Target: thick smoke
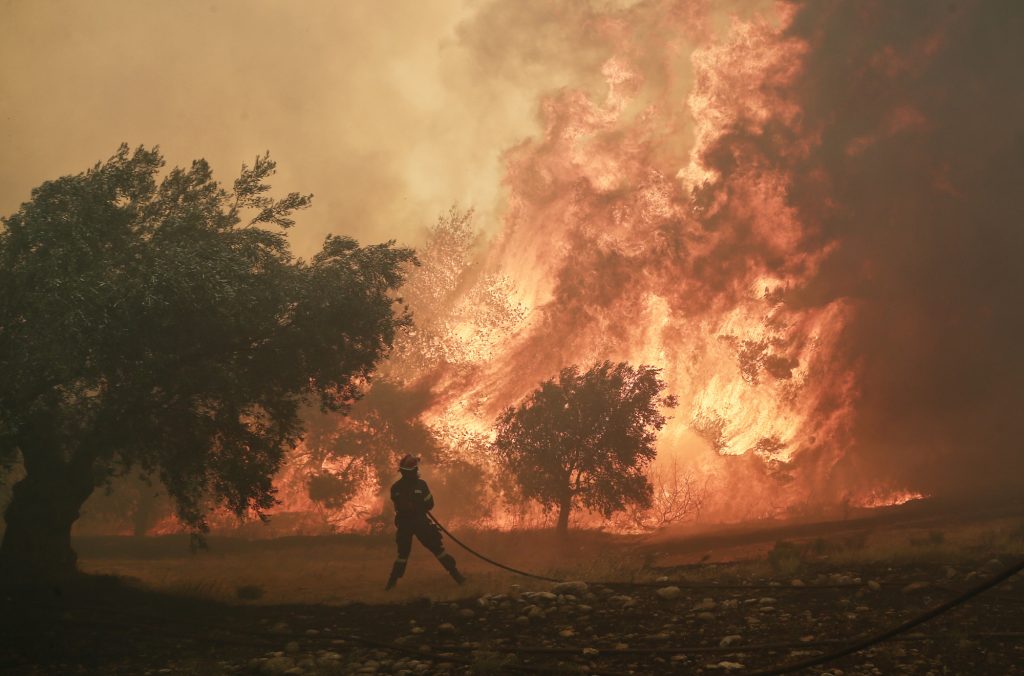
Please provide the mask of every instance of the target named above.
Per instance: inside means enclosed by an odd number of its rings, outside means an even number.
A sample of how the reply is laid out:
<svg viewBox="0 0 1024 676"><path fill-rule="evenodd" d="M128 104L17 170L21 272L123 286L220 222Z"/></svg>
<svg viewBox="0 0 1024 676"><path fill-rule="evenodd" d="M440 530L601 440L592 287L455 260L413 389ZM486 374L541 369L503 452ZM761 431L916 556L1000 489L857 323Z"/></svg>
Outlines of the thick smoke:
<svg viewBox="0 0 1024 676"><path fill-rule="evenodd" d="M804 218L819 224L823 238L840 244L811 285L786 300L795 307L811 307L840 296L852 299L858 311L844 334L841 357L859 369L853 448L835 470L836 482L891 483L932 494L985 494L1022 488L1024 457L1017 425L1024 402L1024 353L1019 345L1024 315L1024 201L1024 89L1019 82L1024 56L1024 5L1012 2L923 2L811 3L801 7L790 33L810 46L802 75L791 94L803 111L805 133L819 138L808 157L796 166L791 200Z"/></svg>
<svg viewBox="0 0 1024 676"><path fill-rule="evenodd" d="M170 164L186 164L198 156L209 160L220 180L231 181L242 163L269 149L279 166L274 188L314 193L314 203L290 235L294 248L304 256L317 249L327 232L342 232L365 242L395 239L416 245L422 228L454 202L476 205L482 226L494 223L500 202L500 150L533 131L538 93L582 80L596 59L577 19L585 19L586 5L566 15L537 2L480 7L466 0L377 2L373 0L312 0L296 3L261 0L187 0L170 4L100 0L83 4L43 0L0 4L0 121L0 214L11 214L42 181L82 170L112 154L120 143L159 145ZM533 7L542 13L532 26L516 18ZM575 49L559 51L571 33Z"/></svg>

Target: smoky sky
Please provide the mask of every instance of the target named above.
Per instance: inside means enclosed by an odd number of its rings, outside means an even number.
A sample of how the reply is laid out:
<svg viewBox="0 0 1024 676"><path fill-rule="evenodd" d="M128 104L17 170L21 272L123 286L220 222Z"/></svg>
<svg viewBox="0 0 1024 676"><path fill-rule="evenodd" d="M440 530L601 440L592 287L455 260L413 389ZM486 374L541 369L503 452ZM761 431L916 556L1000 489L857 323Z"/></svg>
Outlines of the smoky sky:
<svg viewBox="0 0 1024 676"><path fill-rule="evenodd" d="M1020 412L1024 409L1022 330L1024 323L1024 214L1021 187L1024 183L1024 42L1024 6L1014 2L814 2L802 7L791 32L810 44L805 71L794 94L805 112L805 127L821 133L821 142L797 174L808 178L791 196L806 218L819 223L823 237L841 244L807 293L791 302L813 304L838 295L853 299L859 310L844 339L843 357L862 366L854 433L855 447L840 466L838 474L867 482L887 479L929 493L980 493L1019 490L1024 480L1024 452L1019 431Z"/></svg>
<svg viewBox="0 0 1024 676"><path fill-rule="evenodd" d="M242 164L267 149L278 162L277 190L314 192L314 203L290 235L296 251L307 256L329 231L350 234L363 241L397 240L415 243L418 232L454 203L477 208L481 228L494 228L501 202L501 151L534 130L538 92L583 80L583 67L600 61L599 46L590 47L582 34L588 3L544 6L542 2L486 3L458 0L376 2L368 0L285 2L265 0L188 0L170 3L100 0L92 2L6 0L0 3L0 214L11 214L41 181L81 171L112 155L120 143L159 145L171 166L206 157L220 180L230 182Z"/></svg>

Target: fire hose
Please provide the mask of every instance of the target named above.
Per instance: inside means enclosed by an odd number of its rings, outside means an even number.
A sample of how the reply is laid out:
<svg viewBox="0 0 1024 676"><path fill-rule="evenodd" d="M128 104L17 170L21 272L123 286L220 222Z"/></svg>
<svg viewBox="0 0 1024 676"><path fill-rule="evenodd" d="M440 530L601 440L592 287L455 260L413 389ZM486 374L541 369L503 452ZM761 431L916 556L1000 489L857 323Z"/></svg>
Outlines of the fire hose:
<svg viewBox="0 0 1024 676"><path fill-rule="evenodd" d="M783 665L760 671L751 672L751 676L774 676L796 672L833 661L894 638L965 603L972 598L998 585L1024 570L1024 560L1021 560L988 579L970 588L959 595L912 618L901 624L878 633L867 636L847 646L826 654L788 665ZM520 570L493 560L474 550L450 533L429 511L427 516L439 529L467 552L488 563L518 575L549 582L563 582L564 580L539 575Z"/></svg>
<svg viewBox="0 0 1024 676"><path fill-rule="evenodd" d="M565 581L563 580L539 575L517 569L506 565L489 558L471 548L456 537L441 524L432 513L428 511L427 516L441 531L457 544L469 553L490 564L516 574L527 577L544 581L557 583Z"/></svg>
<svg viewBox="0 0 1024 676"><path fill-rule="evenodd" d="M953 609L974 597L994 587L1024 570L1024 559L988 579L969 589L958 596L935 607L897 626L862 639L846 647L824 655L793 664L781 666L762 671L754 672L751 676L772 676L790 673L826 663L857 652L890 639Z"/></svg>

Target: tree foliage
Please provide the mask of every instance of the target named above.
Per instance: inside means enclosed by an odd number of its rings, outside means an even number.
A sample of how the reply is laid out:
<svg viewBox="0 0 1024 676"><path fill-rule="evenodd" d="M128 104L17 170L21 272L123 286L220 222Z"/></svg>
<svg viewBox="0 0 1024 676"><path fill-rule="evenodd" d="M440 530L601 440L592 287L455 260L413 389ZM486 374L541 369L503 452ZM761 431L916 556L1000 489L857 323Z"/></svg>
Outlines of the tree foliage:
<svg viewBox="0 0 1024 676"><path fill-rule="evenodd" d="M569 513L576 506L596 511L607 517L631 504L647 507L651 504L652 489L644 470L657 453L654 446L657 434L666 421L662 408L675 406L675 397L662 395L665 385L657 368L604 361L583 372L574 366L563 369L557 378L546 381L517 407L509 407L496 422L495 448L500 461L525 498L537 500L548 509L557 508L559 512L558 529L563 532L567 529Z"/></svg>
<svg viewBox="0 0 1024 676"><path fill-rule="evenodd" d="M489 348L513 331L526 315L522 307L513 300L513 284L504 276L483 272L477 258L481 233L473 224L474 212L453 206L426 229L423 245L417 248L418 265L407 265L407 278L401 292L416 322L398 332L393 349L381 366L372 387L347 416L314 418L299 459L307 471L310 498L327 509L339 509L367 481L386 486L399 458L409 451L441 471L432 480L435 492L444 486L472 478L474 488L451 492L459 498L457 507L443 500L465 519L482 517L484 498L474 487L485 484L478 457L455 448L463 430L438 430L425 422L423 414L436 403L435 388L440 370L466 369L484 357Z"/></svg>
<svg viewBox="0 0 1024 676"><path fill-rule="evenodd" d="M478 260L478 247L482 234L473 224L474 212L453 206L427 229L425 242L416 250L420 265L408 271L407 283L403 287L403 295L416 318L415 327L399 333L394 352L385 368L393 380L408 382L430 375L439 367L458 367L486 358L488 350L517 328L525 318L526 311L514 298L514 285L508 277L500 274L483 272Z"/></svg>
<svg viewBox="0 0 1024 676"><path fill-rule="evenodd" d="M12 552L12 521L31 517L34 504L75 492L74 501L116 473L135 467L161 478L185 523L203 529L206 498L216 498L236 513L261 512L274 502L270 478L302 431L300 404L314 400L323 410L342 411L351 404L410 316L395 306L394 294L414 253L387 243L363 248L350 238L330 235L309 262L292 257L283 230L293 225L292 213L309 205L311 196L292 193L279 200L268 196L275 163L265 154L243 170L230 191L218 184L205 160L196 160L189 169L174 168L158 181L164 163L158 149L121 147L113 157L85 172L43 183L0 230L0 464L20 455L28 475L14 490L3 553Z"/></svg>

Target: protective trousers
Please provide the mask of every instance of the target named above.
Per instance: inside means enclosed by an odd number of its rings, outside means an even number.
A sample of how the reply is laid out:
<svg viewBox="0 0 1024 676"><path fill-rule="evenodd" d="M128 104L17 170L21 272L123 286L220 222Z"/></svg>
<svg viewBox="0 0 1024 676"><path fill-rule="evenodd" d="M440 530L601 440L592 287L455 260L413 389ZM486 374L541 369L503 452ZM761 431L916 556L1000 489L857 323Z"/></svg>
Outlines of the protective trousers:
<svg viewBox="0 0 1024 676"><path fill-rule="evenodd" d="M466 580L457 569L454 557L445 551L439 529L425 517L414 519L396 519L397 530L396 534L397 556L386 588L391 589L404 574L412 546L412 540L414 536L433 554L456 582L461 584Z"/></svg>

